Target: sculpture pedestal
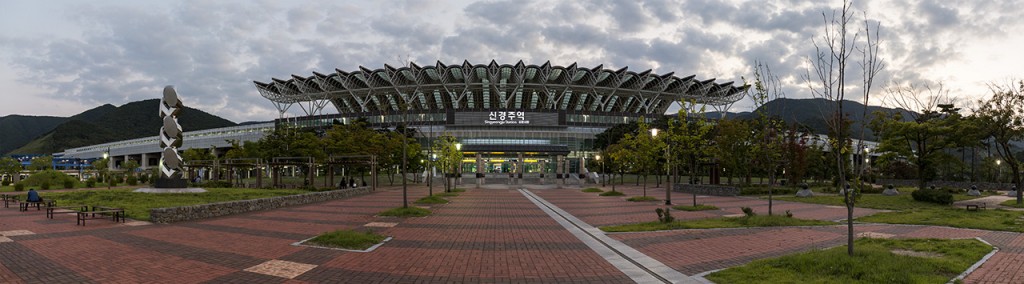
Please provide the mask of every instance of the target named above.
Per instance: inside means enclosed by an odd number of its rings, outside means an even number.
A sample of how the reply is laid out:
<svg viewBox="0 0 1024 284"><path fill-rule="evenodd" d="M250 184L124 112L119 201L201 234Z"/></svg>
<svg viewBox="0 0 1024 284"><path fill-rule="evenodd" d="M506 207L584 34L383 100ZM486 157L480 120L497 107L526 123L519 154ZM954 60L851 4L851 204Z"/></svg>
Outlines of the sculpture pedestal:
<svg viewBox="0 0 1024 284"><path fill-rule="evenodd" d="M187 180L178 178L177 179L173 178L158 178L155 183L155 188L188 188Z"/></svg>

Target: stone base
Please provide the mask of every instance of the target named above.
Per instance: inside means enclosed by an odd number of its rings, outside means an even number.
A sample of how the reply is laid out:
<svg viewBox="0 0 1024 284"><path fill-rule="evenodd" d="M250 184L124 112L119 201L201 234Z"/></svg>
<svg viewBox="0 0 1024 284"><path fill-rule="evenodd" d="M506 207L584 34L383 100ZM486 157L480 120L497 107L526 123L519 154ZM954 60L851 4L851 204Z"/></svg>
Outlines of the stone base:
<svg viewBox="0 0 1024 284"><path fill-rule="evenodd" d="M972 189L967 192L968 197L969 196L979 196L981 195L980 191L979 191L975 189Z"/></svg>
<svg viewBox="0 0 1024 284"><path fill-rule="evenodd" d="M155 188L166 188L170 189L179 188L187 188L188 184L185 179L175 178L158 178L155 183Z"/></svg>
<svg viewBox="0 0 1024 284"><path fill-rule="evenodd" d="M1007 196L1012 197L1016 197L1017 195L1017 191L1009 191L1007 195Z"/></svg>
<svg viewBox="0 0 1024 284"><path fill-rule="evenodd" d="M885 196L895 196L900 194L898 190L894 189L885 189L882 194Z"/></svg>
<svg viewBox="0 0 1024 284"><path fill-rule="evenodd" d="M796 194L797 197L809 197L813 196L813 192L811 190L807 189L800 189Z"/></svg>
<svg viewBox="0 0 1024 284"><path fill-rule="evenodd" d="M202 188L138 188L132 192L151 193L202 193L207 191Z"/></svg>

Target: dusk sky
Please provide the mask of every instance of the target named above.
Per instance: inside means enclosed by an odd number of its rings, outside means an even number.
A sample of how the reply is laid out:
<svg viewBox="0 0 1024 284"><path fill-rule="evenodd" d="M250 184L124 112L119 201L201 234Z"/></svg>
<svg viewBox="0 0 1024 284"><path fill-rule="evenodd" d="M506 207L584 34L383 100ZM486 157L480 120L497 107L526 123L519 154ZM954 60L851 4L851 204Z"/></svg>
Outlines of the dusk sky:
<svg viewBox="0 0 1024 284"><path fill-rule="evenodd" d="M274 119L279 115L272 104L258 94L252 82L342 70L404 65L409 61L430 66L439 60L447 64L513 63L567 65L575 62L588 69L600 64L610 69L646 70L727 82L751 78L753 61L766 62L785 84L786 98L811 98L804 76L814 48L811 40L823 34L823 15L841 7L841 1L479 1L39 1L11 0L0 5L0 114L70 116L105 103L116 105L159 97L163 85L175 85L185 104L237 122ZM991 93L986 85L1024 78L1024 2L1017 0L991 1L854 1L858 29L864 16L881 23L881 58L887 66L876 79L874 98L881 98L890 84L944 85L954 96L971 101ZM732 111L749 111L750 101L737 102Z"/></svg>

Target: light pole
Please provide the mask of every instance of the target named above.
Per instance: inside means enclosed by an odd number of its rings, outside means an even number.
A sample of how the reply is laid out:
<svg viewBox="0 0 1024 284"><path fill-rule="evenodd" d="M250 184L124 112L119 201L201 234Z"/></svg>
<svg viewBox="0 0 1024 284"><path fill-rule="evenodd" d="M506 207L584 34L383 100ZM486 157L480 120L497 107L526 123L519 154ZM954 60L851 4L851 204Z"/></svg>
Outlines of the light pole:
<svg viewBox="0 0 1024 284"><path fill-rule="evenodd" d="M103 154L103 159L106 160L107 164L107 166L106 164L107 169L100 172L106 173L112 165L110 160L108 159L110 156L110 149L109 146ZM104 178L107 184L109 189L111 188L110 183L110 179L109 175L105 175Z"/></svg>
<svg viewBox="0 0 1024 284"><path fill-rule="evenodd" d="M430 165L428 173L428 183L429 195L432 196L432 191L433 187L432 180L435 169L435 165L437 158L437 154L435 153L431 153L431 156L429 160Z"/></svg>
<svg viewBox="0 0 1024 284"><path fill-rule="evenodd" d="M456 143L455 146L459 154L455 162L456 167L453 174L459 174L457 177L453 175L453 185L452 187L453 191L456 187L454 186L460 181L459 179L461 176L462 158L462 151L461 153L462 144L460 143Z"/></svg>
<svg viewBox="0 0 1024 284"><path fill-rule="evenodd" d="M1000 178L1001 174L1001 160L997 159L996 161L997 169L997 173L995 179L997 184L1001 182Z"/></svg>
<svg viewBox="0 0 1024 284"><path fill-rule="evenodd" d="M670 141L668 136L665 136L666 149L665 153L666 161L666 188L665 205L672 205L671 201L672 181L671 169L672 165L670 151ZM656 137L658 135L659 129L653 127L651 130L652 137Z"/></svg>
<svg viewBox="0 0 1024 284"><path fill-rule="evenodd" d="M601 165L601 177L602 187L605 187L605 179L604 175L606 174L604 170L605 169L604 164L605 163L601 161L601 157L600 155L596 155L595 158L595 160L599 162Z"/></svg>

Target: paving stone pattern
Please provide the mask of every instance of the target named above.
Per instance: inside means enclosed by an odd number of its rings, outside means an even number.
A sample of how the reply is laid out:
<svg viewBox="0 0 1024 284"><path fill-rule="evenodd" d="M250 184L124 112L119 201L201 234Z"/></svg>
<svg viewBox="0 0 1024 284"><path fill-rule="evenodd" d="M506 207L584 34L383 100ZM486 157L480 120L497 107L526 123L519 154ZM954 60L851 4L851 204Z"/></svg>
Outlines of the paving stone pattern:
<svg viewBox="0 0 1024 284"><path fill-rule="evenodd" d="M386 187L369 194L315 203L174 224L121 223L99 220L86 226L75 226L73 218L62 216L46 220L43 211L19 212L16 208L0 209L0 241L0 258L0 283L480 283L629 283L633 282L514 189L470 189L446 204L427 206L435 212L430 217L405 219L375 216L378 212L401 205L402 191L397 187ZM687 275L744 264L752 260L844 244L846 227L838 226L696 230L607 234L613 238ZM1024 236L1017 233L907 225L857 224L857 234L894 237L967 238L979 237L1001 248L999 252L966 279L965 283L1024 283ZM534 189L530 191L593 226L653 221L655 208L664 208L663 202L627 202L624 197L603 197L573 189ZM294 242L336 229L368 229L394 238L371 253L292 246ZM753 198L697 196L698 203L718 206L721 210L693 212L672 211L678 219L694 219L741 214L740 207L751 207L760 214L767 213L767 201ZM775 212L789 210L802 219L838 220L846 217L845 209L809 204L775 201ZM428 194L425 186L412 186L409 195L412 201ZM616 186L630 197L643 194L643 188L635 186ZM690 204L693 196L685 193L672 193L675 204ZM664 198L663 189L648 187L647 195ZM857 217L874 213L878 210L856 209Z"/></svg>

